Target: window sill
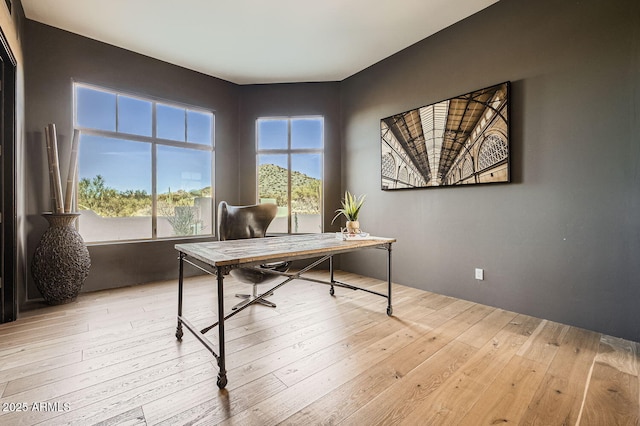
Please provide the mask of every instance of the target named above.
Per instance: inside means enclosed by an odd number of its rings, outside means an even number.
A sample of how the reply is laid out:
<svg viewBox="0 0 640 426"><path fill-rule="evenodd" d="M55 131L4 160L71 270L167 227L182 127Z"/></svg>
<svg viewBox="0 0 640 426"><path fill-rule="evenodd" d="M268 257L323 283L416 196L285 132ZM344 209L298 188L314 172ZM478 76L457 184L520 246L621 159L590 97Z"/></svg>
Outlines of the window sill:
<svg viewBox="0 0 640 426"><path fill-rule="evenodd" d="M199 242L216 241L217 237L214 235L205 235L201 236L170 237L166 238L151 239L135 240L119 240L95 242L86 242L86 247L121 245L151 243L167 243L178 242L182 243L191 241L192 242Z"/></svg>

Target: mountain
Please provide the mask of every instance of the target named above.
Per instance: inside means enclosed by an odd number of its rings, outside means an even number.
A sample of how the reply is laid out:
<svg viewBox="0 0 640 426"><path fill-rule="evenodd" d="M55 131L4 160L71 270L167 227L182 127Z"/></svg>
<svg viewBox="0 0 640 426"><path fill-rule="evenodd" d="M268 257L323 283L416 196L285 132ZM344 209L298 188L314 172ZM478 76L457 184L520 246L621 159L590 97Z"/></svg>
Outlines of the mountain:
<svg viewBox="0 0 640 426"><path fill-rule="evenodd" d="M315 213L319 208L320 193L321 183L320 179L313 178L301 172L294 171L291 173L292 189L292 201L294 210L303 211L311 213ZM259 190L260 198L276 198L277 204L282 206L287 204L287 178L288 173L287 169L271 164L264 164L259 166Z"/></svg>

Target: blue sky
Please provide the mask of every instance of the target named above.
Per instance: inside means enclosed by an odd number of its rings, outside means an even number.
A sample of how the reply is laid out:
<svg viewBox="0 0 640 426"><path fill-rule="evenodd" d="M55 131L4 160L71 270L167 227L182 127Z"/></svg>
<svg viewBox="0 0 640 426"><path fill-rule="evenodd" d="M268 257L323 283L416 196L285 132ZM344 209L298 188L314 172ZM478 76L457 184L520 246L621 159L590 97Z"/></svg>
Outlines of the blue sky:
<svg viewBox="0 0 640 426"><path fill-rule="evenodd" d="M90 135L82 135L81 140L79 158L79 177L91 179L100 173L105 179L106 185L121 191L130 189L137 190L144 190L151 195L151 172L152 168L151 155L152 145L148 143L109 138ZM158 192L163 193L168 191L200 189L211 185L210 179L211 171L211 153L207 151L179 148L168 146L158 146L157 158L158 182Z"/></svg>

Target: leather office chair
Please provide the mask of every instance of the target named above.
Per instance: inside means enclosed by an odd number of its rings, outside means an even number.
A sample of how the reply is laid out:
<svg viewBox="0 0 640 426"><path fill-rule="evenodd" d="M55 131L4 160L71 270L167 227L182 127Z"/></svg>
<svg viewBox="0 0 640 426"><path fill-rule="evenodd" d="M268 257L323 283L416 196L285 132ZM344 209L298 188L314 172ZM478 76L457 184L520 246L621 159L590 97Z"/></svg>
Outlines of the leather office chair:
<svg viewBox="0 0 640 426"><path fill-rule="evenodd" d="M268 227L276 215L278 206L270 203L246 206L232 206L223 201L218 206L218 237L220 241L253 238L264 238ZM252 294L236 294L236 297L247 299L231 308L235 310L249 303L258 297L257 285L270 281L281 276L270 271L286 272L291 262L278 262L262 265L256 269L246 268L232 269L230 273L233 277L244 283L253 284ZM276 307L275 303L262 299L257 302L270 307Z"/></svg>

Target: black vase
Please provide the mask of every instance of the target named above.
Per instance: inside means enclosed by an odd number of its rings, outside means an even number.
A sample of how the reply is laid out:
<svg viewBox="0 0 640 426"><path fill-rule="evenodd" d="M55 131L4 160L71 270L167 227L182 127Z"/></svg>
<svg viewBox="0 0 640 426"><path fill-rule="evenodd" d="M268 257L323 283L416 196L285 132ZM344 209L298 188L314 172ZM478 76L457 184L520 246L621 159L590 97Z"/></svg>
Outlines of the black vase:
<svg viewBox="0 0 640 426"><path fill-rule="evenodd" d="M38 289L47 303L53 305L65 304L74 301L80 292L88 274L91 263L88 250L82 238L73 225L79 213L46 213L42 215L49 223L49 227L43 235L36 249L31 267L33 278Z"/></svg>

